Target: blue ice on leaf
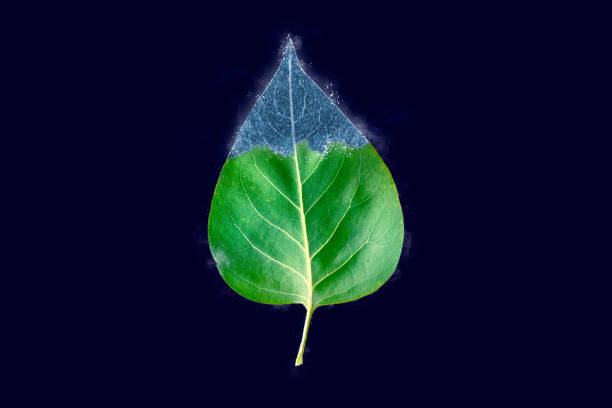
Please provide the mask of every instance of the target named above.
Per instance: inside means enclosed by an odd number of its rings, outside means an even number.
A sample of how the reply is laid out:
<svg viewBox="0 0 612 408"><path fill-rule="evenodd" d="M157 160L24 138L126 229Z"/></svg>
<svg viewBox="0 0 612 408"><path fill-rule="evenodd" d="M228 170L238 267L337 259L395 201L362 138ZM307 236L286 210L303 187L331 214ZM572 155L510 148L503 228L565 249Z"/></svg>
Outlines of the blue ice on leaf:
<svg viewBox="0 0 612 408"><path fill-rule="evenodd" d="M311 149L323 152L328 144L334 142L344 142L346 146L361 147L368 143L365 137L348 119L331 100L304 71L300 65L292 41L289 39L280 65L270 82L253 107L239 131L235 142L230 153L230 157L235 157L250 150L255 146L267 147L279 154L292 155L296 144L303 140L307 141Z"/></svg>

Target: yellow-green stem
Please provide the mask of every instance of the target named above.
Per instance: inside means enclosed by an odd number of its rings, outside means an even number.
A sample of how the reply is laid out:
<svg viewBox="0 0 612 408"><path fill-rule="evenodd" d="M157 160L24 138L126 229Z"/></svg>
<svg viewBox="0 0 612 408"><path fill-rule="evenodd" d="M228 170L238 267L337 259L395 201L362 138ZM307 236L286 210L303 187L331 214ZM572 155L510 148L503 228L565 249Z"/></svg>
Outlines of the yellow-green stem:
<svg viewBox="0 0 612 408"><path fill-rule="evenodd" d="M306 341L311 319L312 317L313 309L309 304L306 308L306 316L303 331L302 338L297 357L295 362L295 366L300 366L303 362L303 355L305 348Z"/></svg>

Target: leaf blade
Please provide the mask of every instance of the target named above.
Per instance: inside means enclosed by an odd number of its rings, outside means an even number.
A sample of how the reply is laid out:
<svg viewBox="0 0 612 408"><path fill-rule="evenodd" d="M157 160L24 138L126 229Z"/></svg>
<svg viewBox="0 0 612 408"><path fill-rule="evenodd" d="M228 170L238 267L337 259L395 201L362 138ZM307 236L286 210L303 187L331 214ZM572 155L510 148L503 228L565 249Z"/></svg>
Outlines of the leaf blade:
<svg viewBox="0 0 612 408"><path fill-rule="evenodd" d="M380 157L361 133L306 74L299 65L293 47L290 42L279 68L243 124L222 171L214 194L209 217L209 240L212 253L222 277L236 292L253 301L270 304L300 303L306 307L305 326L296 364L301 364L310 320L315 309L319 306L352 301L375 291L391 276L399 259L403 238L403 217L396 188L390 173Z"/></svg>

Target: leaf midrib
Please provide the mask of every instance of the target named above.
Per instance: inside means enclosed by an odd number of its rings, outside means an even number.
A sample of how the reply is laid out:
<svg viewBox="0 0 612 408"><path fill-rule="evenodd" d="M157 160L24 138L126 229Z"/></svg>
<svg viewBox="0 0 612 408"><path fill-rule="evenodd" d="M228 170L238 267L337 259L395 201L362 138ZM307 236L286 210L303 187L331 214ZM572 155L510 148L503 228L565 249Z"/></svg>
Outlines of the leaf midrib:
<svg viewBox="0 0 612 408"><path fill-rule="evenodd" d="M303 233L304 244L302 248L304 253L307 276L308 290L307 301L307 305L305 305L309 312L312 307L312 303L313 291L312 278L311 263L309 245L303 201L302 186L299 164L297 153L297 146L295 136L295 124L293 108L292 81L292 57L289 53L288 67L289 104L291 127L291 134L294 147L294 158L296 170L299 204L299 210Z"/></svg>

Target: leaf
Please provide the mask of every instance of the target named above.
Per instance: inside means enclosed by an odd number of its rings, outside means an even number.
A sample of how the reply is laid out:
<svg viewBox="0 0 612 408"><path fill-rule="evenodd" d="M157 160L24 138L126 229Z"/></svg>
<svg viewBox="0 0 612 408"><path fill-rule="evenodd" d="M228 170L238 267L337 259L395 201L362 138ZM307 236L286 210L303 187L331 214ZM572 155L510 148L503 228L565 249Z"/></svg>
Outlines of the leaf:
<svg viewBox="0 0 612 408"><path fill-rule="evenodd" d="M221 275L227 284L239 294L255 302L279 305L296 303L306 306L306 317L296 365L302 364L304 348L312 314L317 307L356 300L377 290L393 273L398 263L403 241L403 218L396 188L389 171L373 147L358 130L301 68L290 39L280 66L244 122L218 180L211 206L208 229L211 251Z"/></svg>

